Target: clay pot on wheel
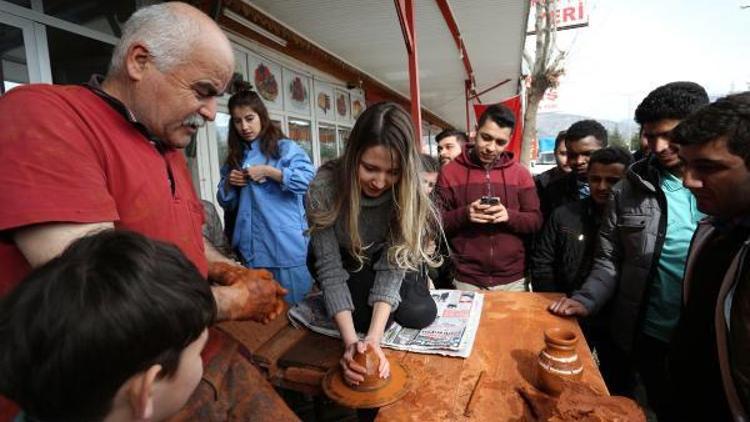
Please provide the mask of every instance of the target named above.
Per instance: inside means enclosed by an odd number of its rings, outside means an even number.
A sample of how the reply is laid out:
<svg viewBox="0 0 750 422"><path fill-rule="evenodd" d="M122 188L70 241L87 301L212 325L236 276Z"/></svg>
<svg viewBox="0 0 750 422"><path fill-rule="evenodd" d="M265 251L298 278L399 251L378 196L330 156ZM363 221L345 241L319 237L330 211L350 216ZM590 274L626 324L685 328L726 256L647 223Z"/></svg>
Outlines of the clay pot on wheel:
<svg viewBox="0 0 750 422"><path fill-rule="evenodd" d="M406 370L398 361L390 361L390 376L384 379L379 377L378 370L380 361L377 355L368 349L363 354L355 353L354 360L366 369L364 380L357 385L349 385L343 378L340 365L336 365L329 370L325 376L322 383L323 390L327 396L340 405L352 408L374 408L384 406L397 401L409 391L409 378Z"/></svg>
<svg viewBox="0 0 750 422"><path fill-rule="evenodd" d="M384 386L389 380L389 378L380 378L379 373L380 358L368 349L363 353L355 353L354 360L355 362L366 369L366 373L364 376L364 380L357 385L350 385L351 388L358 391L369 391L378 389Z"/></svg>
<svg viewBox="0 0 750 422"><path fill-rule="evenodd" d="M540 351L538 358L538 376L539 388L552 395L559 395L566 383L577 381L581 379L583 371L583 365L578 356L576 349L579 339L577 334L570 330L559 328L545 329L545 348Z"/></svg>

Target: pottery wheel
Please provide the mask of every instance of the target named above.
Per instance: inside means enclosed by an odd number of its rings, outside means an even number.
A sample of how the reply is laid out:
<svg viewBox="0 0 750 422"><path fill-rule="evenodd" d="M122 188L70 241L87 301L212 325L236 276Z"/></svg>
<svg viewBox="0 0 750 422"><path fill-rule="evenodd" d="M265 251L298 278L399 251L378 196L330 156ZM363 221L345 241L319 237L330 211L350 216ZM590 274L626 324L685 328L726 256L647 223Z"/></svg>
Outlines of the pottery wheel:
<svg viewBox="0 0 750 422"><path fill-rule="evenodd" d="M408 391L408 374L405 368L399 362L391 362L390 367L390 376L384 385L377 389L366 391L359 391L352 388L344 381L341 371L341 367L337 365L329 370L324 377L322 385L324 391L327 396L335 402L343 406L356 409L361 408L375 408L384 406L392 403L403 397Z"/></svg>

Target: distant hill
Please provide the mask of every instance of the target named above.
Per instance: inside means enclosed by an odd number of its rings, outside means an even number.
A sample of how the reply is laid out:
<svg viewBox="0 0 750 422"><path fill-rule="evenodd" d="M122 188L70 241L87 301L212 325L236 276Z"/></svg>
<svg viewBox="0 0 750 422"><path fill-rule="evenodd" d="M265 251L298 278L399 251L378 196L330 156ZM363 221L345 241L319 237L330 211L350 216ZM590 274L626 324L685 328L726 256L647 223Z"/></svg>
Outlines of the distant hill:
<svg viewBox="0 0 750 422"><path fill-rule="evenodd" d="M617 122L603 119L598 119L594 117L561 113L539 113L537 119L537 131L538 137L556 137L558 132L567 128L574 123L580 120L593 119L599 122L611 133L617 127L624 138L627 139L634 133L638 131L638 125L631 119Z"/></svg>

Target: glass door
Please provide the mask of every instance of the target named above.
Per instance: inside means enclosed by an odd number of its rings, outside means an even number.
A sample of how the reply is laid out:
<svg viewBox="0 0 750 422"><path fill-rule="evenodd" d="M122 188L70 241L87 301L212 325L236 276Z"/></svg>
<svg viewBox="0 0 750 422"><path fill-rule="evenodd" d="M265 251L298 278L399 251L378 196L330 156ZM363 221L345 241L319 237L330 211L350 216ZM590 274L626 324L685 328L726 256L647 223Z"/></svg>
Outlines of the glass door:
<svg viewBox="0 0 750 422"><path fill-rule="evenodd" d="M48 82L50 78L45 78L44 74L49 75L49 67L47 62L45 73L40 63L40 55L38 51L34 29L36 24L29 20L8 14L0 12L0 75L2 82L0 89L0 95L17 86L30 83Z"/></svg>
<svg viewBox="0 0 750 422"><path fill-rule="evenodd" d="M313 152L311 123L309 120L298 118L292 118L290 117L288 121L289 133L289 138L296 142L308 155L311 161L315 163Z"/></svg>
<svg viewBox="0 0 750 422"><path fill-rule="evenodd" d="M332 125L328 125L321 123L318 126L319 140L320 162L321 165L337 157L338 155L336 141L336 127Z"/></svg>

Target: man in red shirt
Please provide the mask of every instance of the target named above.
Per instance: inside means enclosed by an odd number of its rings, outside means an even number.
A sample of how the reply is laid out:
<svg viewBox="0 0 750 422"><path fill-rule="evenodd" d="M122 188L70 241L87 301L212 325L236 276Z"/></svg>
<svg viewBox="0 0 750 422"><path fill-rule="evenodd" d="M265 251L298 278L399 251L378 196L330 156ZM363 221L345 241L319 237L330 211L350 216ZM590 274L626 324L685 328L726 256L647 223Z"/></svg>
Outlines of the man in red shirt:
<svg viewBox="0 0 750 422"><path fill-rule="evenodd" d="M219 319L250 319L265 322L280 314L285 292L266 271L234 269L235 264L204 242L201 231L204 213L193 187L181 148L186 147L199 127L216 116L217 99L230 80L234 67L233 52L225 35L210 18L191 6L177 2L155 5L137 11L126 23L105 80L94 79L86 86L33 85L16 88L0 99L0 127L4 127L0 155L0 185L0 269L0 297L10 291L31 269L60 254L74 240L91 232L112 227L132 230L177 245L205 277L211 275ZM270 416L285 419L294 416L255 369L238 354L238 344L215 330L203 354L207 366L203 381L191 400L192 409L220 420L243 416L235 405L256 396Z"/></svg>

